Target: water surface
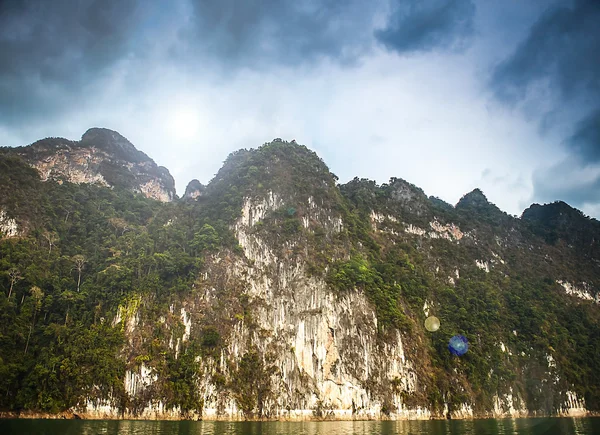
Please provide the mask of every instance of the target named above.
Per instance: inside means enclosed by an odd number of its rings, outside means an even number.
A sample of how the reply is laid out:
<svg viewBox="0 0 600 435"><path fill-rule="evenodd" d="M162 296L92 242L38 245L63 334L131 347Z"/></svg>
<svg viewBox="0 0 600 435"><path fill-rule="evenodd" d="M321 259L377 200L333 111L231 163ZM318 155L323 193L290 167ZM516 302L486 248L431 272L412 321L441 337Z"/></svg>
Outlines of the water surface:
<svg viewBox="0 0 600 435"><path fill-rule="evenodd" d="M126 435L201 435L216 434L239 435L285 435L348 435L352 434L365 435L369 434L430 435L510 435L514 434L523 435L600 435L600 418L531 418L529 419L502 419L450 421L360 421L298 422L226 422L154 421L28 420L24 419L0 420L0 434L81 435L111 434Z"/></svg>

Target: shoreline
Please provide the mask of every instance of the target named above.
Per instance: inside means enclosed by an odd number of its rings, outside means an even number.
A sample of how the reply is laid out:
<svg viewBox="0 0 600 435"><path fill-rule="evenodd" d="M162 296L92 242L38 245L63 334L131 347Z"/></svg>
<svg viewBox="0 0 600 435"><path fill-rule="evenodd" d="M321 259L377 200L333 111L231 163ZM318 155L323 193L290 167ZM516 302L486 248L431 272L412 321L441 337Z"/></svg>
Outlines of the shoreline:
<svg viewBox="0 0 600 435"><path fill-rule="evenodd" d="M127 415L120 417L112 415L97 415L93 413L66 411L55 414L30 411L14 412L0 412L0 419L57 420L80 420L103 421L109 420L118 421L197 421L220 422L310 422L361 421L419 421L442 420L472 420L505 419L552 418L577 418L600 417L600 412L589 411L576 413L543 414L511 415L490 415L458 416L448 419L442 416L432 416L425 418L400 418L357 416L353 418L319 417L312 417L304 416L300 418L289 417L285 418L280 417L276 418L238 418L207 416L199 419L197 415L187 417L166 415L157 417Z"/></svg>

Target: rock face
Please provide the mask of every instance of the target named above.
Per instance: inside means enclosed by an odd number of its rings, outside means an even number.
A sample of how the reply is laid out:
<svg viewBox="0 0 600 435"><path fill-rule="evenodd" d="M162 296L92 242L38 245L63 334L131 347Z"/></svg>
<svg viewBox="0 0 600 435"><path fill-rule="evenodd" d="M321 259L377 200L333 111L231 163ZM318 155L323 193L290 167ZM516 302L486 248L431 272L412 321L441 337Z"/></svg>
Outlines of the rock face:
<svg viewBox="0 0 600 435"><path fill-rule="evenodd" d="M108 187L119 186L143 194L147 197L164 202L172 201L175 197L174 180L167 169L159 166L143 152L139 151L125 138L115 131L101 128L91 128L83 135L81 141L72 141L61 138L42 139L28 146L8 149L9 152L19 155L39 172L42 180L62 180L79 184L84 183L97 184Z"/></svg>
<svg viewBox="0 0 600 435"><path fill-rule="evenodd" d="M278 209L284 203L278 195L270 192L266 200L246 199L242 215L235 226L235 233L252 267L248 268L242 263L228 267L228 280L240 280L248 290L249 303L256 307L253 313L257 324L252 326L243 321L235 328L227 349L227 356L234 361L239 360L253 341L260 354L274 356L270 363L277 370L267 381L270 385L270 395L264 404L264 415L269 417L299 419L318 416L341 418L379 418L384 400L373 396L367 385L399 380L404 391L414 391L414 374L412 364L405 356L400 333L388 344L378 343L377 317L363 293L354 292L341 296L334 293L323 280L308 276L303 265L290 258L281 258L269 245L267 241L252 233L252 227L269 213ZM221 403L218 395L208 394L205 398L205 414L217 417L219 409L225 409L225 417L242 417L232 400ZM419 409L407 410L398 396L390 398L392 418L429 418L429 412ZM342 226L326 219L319 221L319 207L313 207L313 215L308 218L326 230L332 236L341 231ZM211 294L207 292L205 302L209 303ZM266 338L254 341L257 334Z"/></svg>
<svg viewBox="0 0 600 435"><path fill-rule="evenodd" d="M308 276L304 266L293 259L280 257L267 242L252 232L252 227L283 204L282 198L270 191L266 199L246 198L242 215L233 228L248 261L229 261L225 258L214 258L200 286L198 299L185 301L181 311L181 321L190 328L192 334L225 289L220 286L222 282L237 283L246 289L253 320L241 318L234 324L216 367L210 363L203 366L204 375L199 389L204 392L203 419L243 419L244 415L234 399L213 381L216 370L230 380L237 364L252 347L261 355L268 355L271 374L260 380L268 391L262 404L262 417L297 420L320 418L351 419L380 419L383 406L391 419L429 419L431 411L419 407L409 408L402 401L400 392L411 393L415 388L414 361L409 361L405 354L402 336L397 332L389 343L381 343L378 339L377 316L364 294L354 291L342 296L334 293L324 280ZM136 371L127 373L125 382L129 393L134 397L157 380L145 366ZM137 416L141 418L179 418L179 410L166 411L161 404L149 404ZM316 221L323 211L314 205L311 220L324 228L333 236L343 229L339 223L327 219ZM373 395L372 386L381 383L395 383L399 392L386 398ZM95 417L118 416L118 410L89 404L86 412ZM223 314L223 319L236 318L230 305ZM182 337L182 343L189 339L189 332ZM135 338L135 324L129 329Z"/></svg>
<svg viewBox="0 0 600 435"><path fill-rule="evenodd" d="M9 218L4 210L0 209L0 237L15 237L20 236L21 232L17 223L15 219Z"/></svg>

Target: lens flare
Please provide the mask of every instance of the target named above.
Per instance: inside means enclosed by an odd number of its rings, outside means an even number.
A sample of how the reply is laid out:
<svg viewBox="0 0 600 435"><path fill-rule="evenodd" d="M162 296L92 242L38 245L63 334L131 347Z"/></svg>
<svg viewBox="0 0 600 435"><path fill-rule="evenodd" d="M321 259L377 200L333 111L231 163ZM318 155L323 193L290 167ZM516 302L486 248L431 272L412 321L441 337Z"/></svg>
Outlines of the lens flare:
<svg viewBox="0 0 600 435"><path fill-rule="evenodd" d="M440 321L437 317L433 316L430 316L425 320L424 325L427 331L432 332L433 332L437 331L440 327Z"/></svg>
<svg viewBox="0 0 600 435"><path fill-rule="evenodd" d="M448 348L451 353L455 355L460 356L464 355L468 350L468 342L467 338L462 335L454 335L449 341Z"/></svg>

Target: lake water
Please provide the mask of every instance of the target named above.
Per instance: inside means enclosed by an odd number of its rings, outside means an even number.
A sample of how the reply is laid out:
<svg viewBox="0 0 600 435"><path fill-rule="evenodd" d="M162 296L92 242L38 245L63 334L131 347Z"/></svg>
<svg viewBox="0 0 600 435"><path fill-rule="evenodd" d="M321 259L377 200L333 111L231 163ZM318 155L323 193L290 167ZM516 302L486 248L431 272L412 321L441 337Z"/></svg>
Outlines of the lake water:
<svg viewBox="0 0 600 435"><path fill-rule="evenodd" d="M344 421L312 422L207 422L133 421L51 420L0 420L0 434L5 435L17 434L64 435L86 435L107 434L130 435L203 435L211 434L256 435L262 434L269 435L347 435L354 434L365 435L369 434L432 435L461 435L465 434L480 435L507 435L511 434L528 435L560 435L564 434L593 435L600 435L600 418L531 418L529 419L517 419L458 421Z"/></svg>

